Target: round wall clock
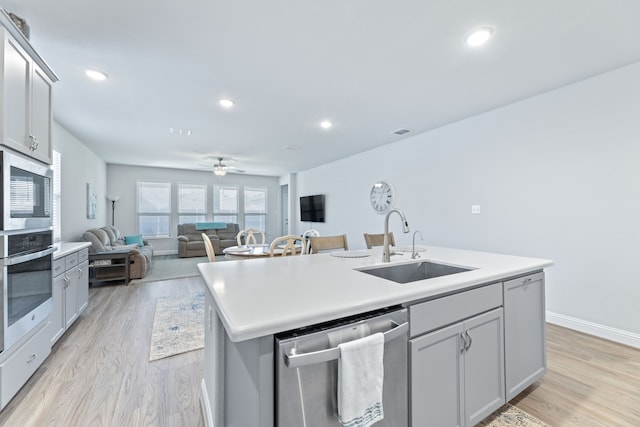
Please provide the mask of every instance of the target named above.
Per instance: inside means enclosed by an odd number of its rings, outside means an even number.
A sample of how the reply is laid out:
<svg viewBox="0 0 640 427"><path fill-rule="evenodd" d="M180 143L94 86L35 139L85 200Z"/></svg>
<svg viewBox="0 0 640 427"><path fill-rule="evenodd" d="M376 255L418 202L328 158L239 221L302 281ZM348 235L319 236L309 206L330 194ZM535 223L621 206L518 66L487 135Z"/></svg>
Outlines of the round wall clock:
<svg viewBox="0 0 640 427"><path fill-rule="evenodd" d="M376 212L381 214L385 213L391 209L395 201L395 196L394 191L390 184L386 182L382 181L377 181L372 187L370 193L370 201L371 205Z"/></svg>

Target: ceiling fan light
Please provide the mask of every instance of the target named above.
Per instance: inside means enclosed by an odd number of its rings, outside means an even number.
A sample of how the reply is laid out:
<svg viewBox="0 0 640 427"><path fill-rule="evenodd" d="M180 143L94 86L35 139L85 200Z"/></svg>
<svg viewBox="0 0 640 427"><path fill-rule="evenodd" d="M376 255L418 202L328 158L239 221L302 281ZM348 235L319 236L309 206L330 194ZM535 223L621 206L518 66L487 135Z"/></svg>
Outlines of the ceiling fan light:
<svg viewBox="0 0 640 427"><path fill-rule="evenodd" d="M217 176L222 176L226 175L227 171L227 165L217 164L215 166L214 164L213 173Z"/></svg>

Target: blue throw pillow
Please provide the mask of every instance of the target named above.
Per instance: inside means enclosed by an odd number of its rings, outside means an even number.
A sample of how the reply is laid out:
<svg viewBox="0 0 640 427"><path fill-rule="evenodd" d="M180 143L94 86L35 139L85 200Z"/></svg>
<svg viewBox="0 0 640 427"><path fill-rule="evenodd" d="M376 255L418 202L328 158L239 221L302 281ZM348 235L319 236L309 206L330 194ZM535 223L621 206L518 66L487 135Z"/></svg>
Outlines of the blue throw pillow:
<svg viewBox="0 0 640 427"><path fill-rule="evenodd" d="M137 245L141 247L144 246L143 239L142 241L142 236L140 234L136 235L124 236L125 243L128 245L131 244L139 244Z"/></svg>

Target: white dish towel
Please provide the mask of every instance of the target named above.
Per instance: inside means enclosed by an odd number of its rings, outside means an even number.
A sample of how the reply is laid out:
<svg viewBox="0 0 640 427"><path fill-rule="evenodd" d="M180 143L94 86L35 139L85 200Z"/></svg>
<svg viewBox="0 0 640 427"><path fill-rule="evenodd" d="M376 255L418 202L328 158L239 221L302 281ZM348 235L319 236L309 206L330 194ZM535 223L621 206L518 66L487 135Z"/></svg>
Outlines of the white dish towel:
<svg viewBox="0 0 640 427"><path fill-rule="evenodd" d="M380 332L363 338L339 344L341 353L338 365L338 413L340 422L346 427L367 427L384 418L382 399L384 368L383 362L384 346L384 335Z"/></svg>

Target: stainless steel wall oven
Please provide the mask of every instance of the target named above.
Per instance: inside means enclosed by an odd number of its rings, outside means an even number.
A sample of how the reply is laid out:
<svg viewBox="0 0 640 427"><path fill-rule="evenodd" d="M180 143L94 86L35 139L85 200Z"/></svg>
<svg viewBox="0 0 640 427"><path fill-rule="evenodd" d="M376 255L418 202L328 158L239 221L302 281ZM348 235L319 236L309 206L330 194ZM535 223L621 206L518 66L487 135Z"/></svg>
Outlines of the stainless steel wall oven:
<svg viewBox="0 0 640 427"><path fill-rule="evenodd" d="M52 182L53 172L50 166L9 151L0 151L0 227L0 288L2 300L0 306L0 351L7 350L48 317L53 307L52 294L53 233L52 228Z"/></svg>
<svg viewBox="0 0 640 427"><path fill-rule="evenodd" d="M3 231L47 228L52 226L52 180L53 172L51 166L5 151L0 151L0 174L2 193L0 200L1 205L1 227Z"/></svg>
<svg viewBox="0 0 640 427"><path fill-rule="evenodd" d="M0 288L2 292L2 304L0 308L2 326L0 330L0 351L6 350L18 341L33 328L48 317L52 309L52 266L53 260L52 229L1 235L2 241L0 264L2 273L0 280Z"/></svg>

